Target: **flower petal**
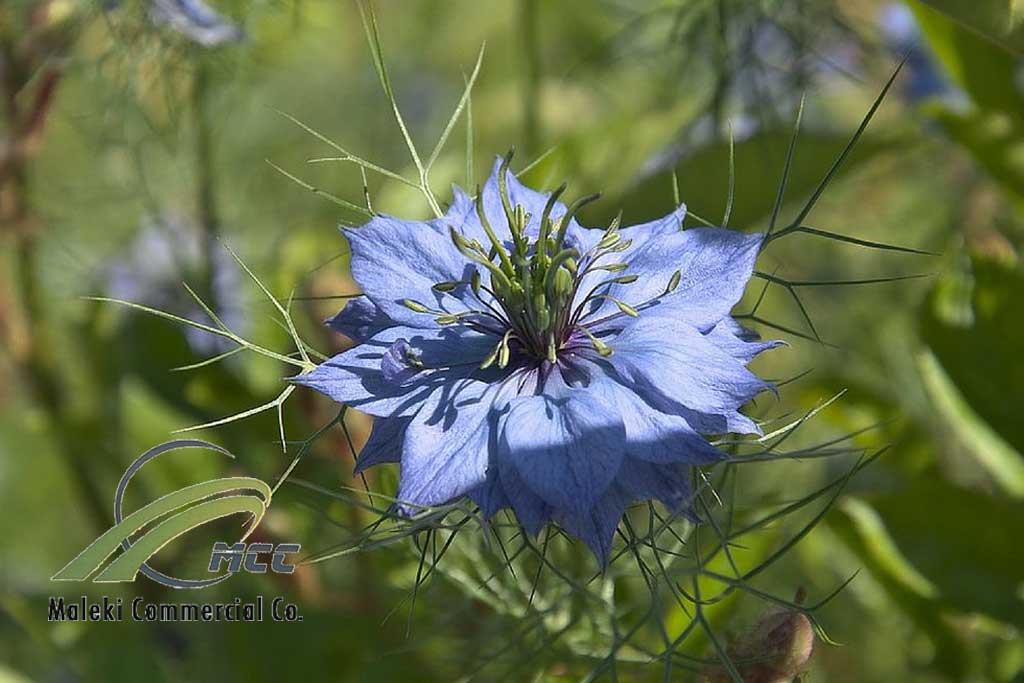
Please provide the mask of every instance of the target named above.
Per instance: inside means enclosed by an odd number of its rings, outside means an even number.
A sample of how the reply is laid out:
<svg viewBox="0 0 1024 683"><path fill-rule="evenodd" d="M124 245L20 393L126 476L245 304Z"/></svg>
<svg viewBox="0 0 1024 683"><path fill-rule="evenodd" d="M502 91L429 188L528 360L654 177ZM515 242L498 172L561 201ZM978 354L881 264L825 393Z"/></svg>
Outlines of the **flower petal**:
<svg viewBox="0 0 1024 683"><path fill-rule="evenodd" d="M751 276L763 238L762 234L747 234L724 228L695 228L678 232L652 233L649 239L625 252L623 256L629 264L628 273L640 276L635 283L613 285L606 291L609 295L636 306L658 297L658 302L643 310L660 311L704 329L725 317L740 299ZM607 302L590 314L592 320L614 311L614 304ZM681 281L672 293L664 294L669 283L678 270ZM628 228L622 234L628 237Z"/></svg>
<svg viewBox="0 0 1024 683"><path fill-rule="evenodd" d="M399 462L401 458L402 444L409 421L407 418L376 418L373 422L371 434L358 456L354 470L354 474L360 474L368 468L379 464Z"/></svg>
<svg viewBox="0 0 1024 683"><path fill-rule="evenodd" d="M429 330L406 327L395 327L384 330L362 344L337 355L322 363L310 372L291 378L292 382L315 389L336 401L376 416L411 415L436 391L443 390L457 380L464 380L476 371L476 364L489 353L495 342L491 336L455 326ZM382 364L396 342L402 338L415 352L425 369L398 382L394 376L389 380L382 371Z"/></svg>
<svg viewBox="0 0 1024 683"><path fill-rule="evenodd" d="M517 519L529 535L536 536L544 526L551 520L553 513L553 508L528 486L519 473L513 462L506 460L499 460L498 469L501 489L503 494L515 513Z"/></svg>
<svg viewBox="0 0 1024 683"><path fill-rule="evenodd" d="M166 26L196 43L205 47L214 47L230 42L236 42L242 39L244 35L241 29L200 0L151 0L149 7L149 14L152 21L158 25Z"/></svg>
<svg viewBox="0 0 1024 683"><path fill-rule="evenodd" d="M387 317L399 324L419 328L436 328L435 315L412 311L402 303L407 299L450 313L461 313L471 308L472 298L468 286L464 285L447 294L431 289L436 283L468 280L470 265L458 251L447 235L443 235L426 223L414 221L403 221L389 216L377 216L363 226L345 232L351 248L351 271L366 297Z"/></svg>
<svg viewBox="0 0 1024 683"><path fill-rule="evenodd" d="M557 516L558 522L568 533L584 542L594 555L602 567L606 566L610 557L615 531L626 509L631 502L628 496L618 487L614 487L595 504L585 511L564 513Z"/></svg>
<svg viewBox="0 0 1024 683"><path fill-rule="evenodd" d="M564 529L587 545L602 566L606 566L610 556L616 530L628 506L634 502L655 498L662 502L673 514L682 513L692 518L692 514L687 514L692 498L692 489L689 482L688 468L684 466L668 466L626 461L615 483L590 509L580 512L562 512L555 517Z"/></svg>
<svg viewBox="0 0 1024 683"><path fill-rule="evenodd" d="M690 481L691 467L683 465L672 465L656 464L632 459L624 465L616 484L628 495L630 501L644 501L656 498L674 514L688 509L692 502L693 493Z"/></svg>
<svg viewBox="0 0 1024 683"><path fill-rule="evenodd" d="M512 172L506 171L506 183L511 207L521 206L530 217L524 233L533 239L539 234L540 224L550 193L541 193L522 184ZM473 200L458 188L453 186L453 202L445 216L439 223L451 224L465 236L476 239L485 245L489 245L489 239L481 226ZM485 215L496 236L508 246L511 244L511 233L500 195L498 178L502 161L500 157L495 160L490 177L481 191ZM567 230L566 246L575 247L582 253L600 239L603 231L584 228L573 218ZM567 211L567 206L560 201L555 201L550 216L553 221L560 219Z"/></svg>
<svg viewBox="0 0 1024 683"><path fill-rule="evenodd" d="M489 463L486 479L484 483L471 490L467 494L479 508L484 519L489 519L500 510L509 507L511 503L504 490L496 467L493 463Z"/></svg>
<svg viewBox="0 0 1024 683"><path fill-rule="evenodd" d="M509 403L509 411L502 417L498 457L501 464L512 463L525 484L542 499L554 508L579 513L585 512L608 489L622 462L625 444L625 430L621 419L611 407L603 405L585 390L570 390L567 395L558 398L542 395L514 398Z"/></svg>
<svg viewBox="0 0 1024 683"><path fill-rule="evenodd" d="M430 222L440 231L446 234L449 226L453 228L469 239L474 239L483 245L490 245L489 239L483 229L479 220L474 200L456 185L452 185L453 200L444 217ZM506 239L510 238L506 220L502 212L500 222L496 223L495 219L489 219L498 236Z"/></svg>
<svg viewBox="0 0 1024 683"><path fill-rule="evenodd" d="M510 383L489 384L468 381L459 383L449 395L430 406L426 406L410 420L403 444L400 485L397 496L401 502L422 506L444 504L485 484L489 460L490 445L497 417L493 412L500 408L502 397L509 397Z"/></svg>
<svg viewBox="0 0 1024 683"><path fill-rule="evenodd" d="M592 365L591 381L586 390L594 393L606 408L616 411L621 417L625 429L626 452L632 459L652 463L665 463L705 464L719 461L725 456L696 431L682 416L661 411L645 401L632 389L616 381L596 365Z"/></svg>
<svg viewBox="0 0 1024 683"><path fill-rule="evenodd" d="M511 206L522 206L525 212L531 216L526 232L529 236L539 234L540 220L551 193L541 193L522 184L512 172L506 171L506 185ZM482 191L482 195L485 212L491 225L499 236L506 238L511 237L499 190L499 181L502 158L498 157L494 163L491 174ZM566 213L567 207L561 202L556 202L552 210L551 216L554 221Z"/></svg>
<svg viewBox="0 0 1024 683"><path fill-rule="evenodd" d="M646 400L661 408L666 403L703 413L720 414L735 410L771 386L746 369L743 363L715 346L691 325L663 317L655 318L642 315L608 342L615 352L606 361L626 385L631 387Z"/></svg>
<svg viewBox="0 0 1024 683"><path fill-rule="evenodd" d="M325 322L330 328L347 336L357 343L361 343L383 330L396 324L367 298L362 296L351 300L333 317Z"/></svg>
<svg viewBox="0 0 1024 683"><path fill-rule="evenodd" d="M755 357L764 351L785 345L785 341L777 340L760 341L760 337L756 332L743 327L730 316L726 316L712 328L704 333L706 339L733 357L745 363L749 363Z"/></svg>
<svg viewBox="0 0 1024 683"><path fill-rule="evenodd" d="M670 213L660 218L645 223L624 227L621 231L624 239L632 239L637 247L645 244L648 240L667 235L673 235L682 231L682 223L687 214L687 205L683 203Z"/></svg>

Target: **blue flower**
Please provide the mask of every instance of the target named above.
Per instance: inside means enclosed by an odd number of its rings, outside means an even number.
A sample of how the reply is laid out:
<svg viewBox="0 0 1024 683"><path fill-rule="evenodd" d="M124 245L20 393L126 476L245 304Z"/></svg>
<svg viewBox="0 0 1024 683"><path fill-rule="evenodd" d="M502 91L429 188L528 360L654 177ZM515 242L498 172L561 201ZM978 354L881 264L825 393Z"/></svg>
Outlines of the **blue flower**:
<svg viewBox="0 0 1024 683"><path fill-rule="evenodd" d="M237 42L244 37L241 29L200 0L151 0L149 4L149 12L151 20L158 25L167 27L181 34L190 40L205 47L214 47L228 43Z"/></svg>
<svg viewBox="0 0 1024 683"><path fill-rule="evenodd" d="M507 156L474 200L455 186L453 202L443 218L410 222L383 215L345 233L351 246L351 270L363 293L327 324L358 344L293 380L376 417L372 433L358 461L357 472L383 462L401 463L399 495L405 513L469 496L487 517L509 507L531 535L552 521L586 543L600 560L607 561L615 529L629 504L656 498L675 513L690 513L692 466L715 462L723 456L702 434L757 433L759 427L738 409L770 385L746 369L747 362L778 342L760 342L729 315L751 276L763 237L721 228L681 229L685 206L662 219L628 228L584 229L573 215L590 197L566 206L557 201L565 186L548 196L523 186L507 171Z"/></svg>

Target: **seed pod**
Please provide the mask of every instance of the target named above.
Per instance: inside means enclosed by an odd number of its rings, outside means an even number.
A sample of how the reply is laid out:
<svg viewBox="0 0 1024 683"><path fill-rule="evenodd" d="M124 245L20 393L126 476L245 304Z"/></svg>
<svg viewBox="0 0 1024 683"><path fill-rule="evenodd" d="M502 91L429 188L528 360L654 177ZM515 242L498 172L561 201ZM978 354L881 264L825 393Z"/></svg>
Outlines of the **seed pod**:
<svg viewBox="0 0 1024 683"><path fill-rule="evenodd" d="M804 670L812 654L814 645L814 632L812 624L805 614L797 611L784 609L773 609L764 613L749 631L728 647L727 653L731 661L746 683L789 683ZM699 679L700 683L729 683L733 680L722 665L705 668Z"/></svg>

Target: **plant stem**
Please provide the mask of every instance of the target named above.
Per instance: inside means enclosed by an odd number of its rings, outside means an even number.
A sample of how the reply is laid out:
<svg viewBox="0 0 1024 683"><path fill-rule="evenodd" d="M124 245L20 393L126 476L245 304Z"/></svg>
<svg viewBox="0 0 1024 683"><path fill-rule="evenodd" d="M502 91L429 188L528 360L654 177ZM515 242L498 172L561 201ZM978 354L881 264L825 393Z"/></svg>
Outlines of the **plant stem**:
<svg viewBox="0 0 1024 683"><path fill-rule="evenodd" d="M524 127L523 144L528 155L536 152L539 148L539 142L542 136L539 110L540 100L541 71L542 67L540 49L538 11L538 0L521 0L520 11L520 22L525 58L523 62L525 66L523 82L523 107Z"/></svg>
<svg viewBox="0 0 1024 683"><path fill-rule="evenodd" d="M208 113L209 73L205 62L201 56L196 59L192 87L192 107L195 141L195 182L198 238L200 255L199 272L200 291L212 310L219 311L214 285L214 251L220 231L220 223L217 207L213 166L213 138Z"/></svg>

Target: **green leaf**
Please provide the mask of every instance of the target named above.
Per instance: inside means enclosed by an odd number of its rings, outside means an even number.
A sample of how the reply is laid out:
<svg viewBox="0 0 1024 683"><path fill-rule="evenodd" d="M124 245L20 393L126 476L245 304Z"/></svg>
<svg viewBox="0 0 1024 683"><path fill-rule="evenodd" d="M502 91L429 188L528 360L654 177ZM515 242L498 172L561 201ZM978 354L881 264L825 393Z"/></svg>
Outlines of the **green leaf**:
<svg viewBox="0 0 1024 683"><path fill-rule="evenodd" d="M932 8L944 14L975 34L1017 54L1024 55L1024 4L1018 0L923 0Z"/></svg>
<svg viewBox="0 0 1024 683"><path fill-rule="evenodd" d="M941 605L934 597L936 587L929 579L921 574L904 553L886 525L886 520L879 516L876 510L861 500L847 499L838 507L839 514L829 515L828 524L842 542L852 551L883 587L892 600L890 607L894 612L902 612L934 643L935 657L935 668L947 673L954 680L963 680L968 668L968 654L961 639L941 615Z"/></svg>
<svg viewBox="0 0 1024 683"><path fill-rule="evenodd" d="M948 422L959 441L970 451L998 485L1009 495L1015 498L1024 498L1024 458L994 431L971 407L959 392L933 354L926 351L919 355L918 365L925 387L944 420Z"/></svg>
<svg viewBox="0 0 1024 683"><path fill-rule="evenodd" d="M917 477L909 487L871 499L895 544L910 563L938 589L937 599L944 605L965 612L986 614L1008 624L1024 627L1024 596L1020 594L1021 568L1024 557L1019 541L1024 535L1024 503L1010 501L953 485L937 477Z"/></svg>
<svg viewBox="0 0 1024 683"><path fill-rule="evenodd" d="M1013 111L1019 104L1022 98L1013 86L1016 63L1014 56L985 40L953 21L947 16L915 0L910 0L909 4L932 51L956 85L963 89L978 107Z"/></svg>
<svg viewBox="0 0 1024 683"><path fill-rule="evenodd" d="M938 282L922 312L921 331L923 341L930 347L934 360L924 357L922 369L925 382L944 418L950 421L951 433L958 434L965 445L975 453L981 452L980 461L1008 492L1024 495L1024 422L1020 418L1019 389L1024 385L1024 366L1019 361L1020 341L1024 336L1024 320L1020 315L1019 303L1024 299L1024 275L1018 266L1007 265L991 259L976 256L969 262L973 275L973 286L968 293L947 286L948 276Z"/></svg>
<svg viewBox="0 0 1024 683"><path fill-rule="evenodd" d="M1024 201L1024 160L1020 152L1020 142L1024 137L1024 126L1019 118L1024 106L1024 95L1016 85L1018 58L993 44L947 16L918 2L910 2L911 6L931 49L956 85L969 95L974 107L966 111L961 108L953 109L940 102L928 103L924 110L935 118L949 136L968 150L980 165L1019 200ZM980 1L970 3L971 9L990 4L1006 4ZM946 1L937 4L956 4Z"/></svg>

